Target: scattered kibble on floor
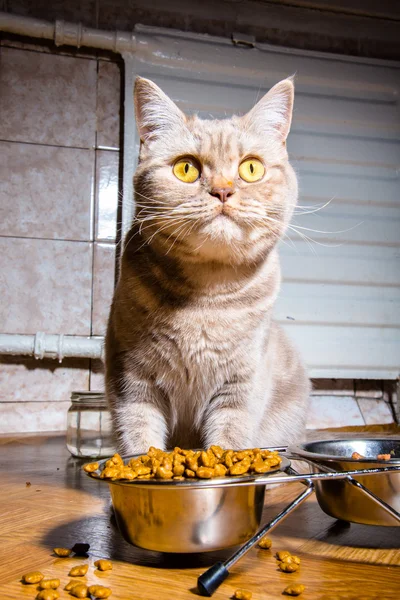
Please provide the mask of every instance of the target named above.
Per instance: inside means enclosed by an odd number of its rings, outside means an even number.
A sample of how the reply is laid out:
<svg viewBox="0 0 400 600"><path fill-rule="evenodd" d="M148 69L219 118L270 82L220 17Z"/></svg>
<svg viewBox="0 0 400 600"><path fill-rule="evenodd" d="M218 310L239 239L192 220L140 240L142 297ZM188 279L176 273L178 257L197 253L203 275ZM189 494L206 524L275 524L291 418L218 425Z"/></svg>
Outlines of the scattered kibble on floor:
<svg viewBox="0 0 400 600"><path fill-rule="evenodd" d="M56 578L52 578L50 579L42 579L40 583L39 584L40 589L57 589L60 585L60 579Z"/></svg>
<svg viewBox="0 0 400 600"><path fill-rule="evenodd" d="M111 589L104 586L98 585L91 585L93 586L89 586L88 591L91 596L97 600L98 599L103 599L107 598L112 594L112 590Z"/></svg>
<svg viewBox="0 0 400 600"><path fill-rule="evenodd" d="M269 538L267 537L263 537L258 544L259 547L263 549L270 549L272 546L272 540Z"/></svg>
<svg viewBox="0 0 400 600"><path fill-rule="evenodd" d="M57 547L58 548L54 548L53 551L58 557L68 557L72 554L72 550L67 548Z"/></svg>
<svg viewBox="0 0 400 600"><path fill-rule="evenodd" d="M112 565L111 561L104 559L99 559L94 562L94 565L99 569L97 570L104 571L110 570L112 569Z"/></svg>
<svg viewBox="0 0 400 600"><path fill-rule="evenodd" d="M233 598L236 600L251 600L252 596L252 592L249 591L244 589L237 589L234 593L234 594Z"/></svg>
<svg viewBox="0 0 400 600"><path fill-rule="evenodd" d="M302 584L294 584L290 585L285 588L283 593L290 596L298 596L304 592L305 588L306 587Z"/></svg>
<svg viewBox="0 0 400 600"><path fill-rule="evenodd" d="M70 591L71 596L82 599L88 597L88 587L83 583L79 583L73 587Z"/></svg>
<svg viewBox="0 0 400 600"><path fill-rule="evenodd" d="M43 578L44 580L44 575L40 572L38 571L34 571L26 574L22 576L22 581L27 584L38 584Z"/></svg>
<svg viewBox="0 0 400 600"><path fill-rule="evenodd" d="M71 568L69 574L69 576L74 577L80 577L86 575L86 574L88 570L88 564L84 564L82 565L76 566Z"/></svg>
<svg viewBox="0 0 400 600"><path fill-rule="evenodd" d="M44 589L46 590L42 590L36 595L36 600L56 600L61 597L60 596L59 592L57 590L49 589Z"/></svg>

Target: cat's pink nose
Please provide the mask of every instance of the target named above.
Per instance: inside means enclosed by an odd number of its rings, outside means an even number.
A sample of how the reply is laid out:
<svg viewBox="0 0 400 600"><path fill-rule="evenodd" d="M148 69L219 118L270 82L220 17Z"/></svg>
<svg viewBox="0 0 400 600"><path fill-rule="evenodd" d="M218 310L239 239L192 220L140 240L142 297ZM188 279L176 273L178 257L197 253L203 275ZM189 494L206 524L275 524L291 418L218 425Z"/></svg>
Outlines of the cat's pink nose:
<svg viewBox="0 0 400 600"><path fill-rule="evenodd" d="M222 203L226 203L229 197L233 195L234 191L232 187L215 187L211 189L210 194L211 195L218 198Z"/></svg>

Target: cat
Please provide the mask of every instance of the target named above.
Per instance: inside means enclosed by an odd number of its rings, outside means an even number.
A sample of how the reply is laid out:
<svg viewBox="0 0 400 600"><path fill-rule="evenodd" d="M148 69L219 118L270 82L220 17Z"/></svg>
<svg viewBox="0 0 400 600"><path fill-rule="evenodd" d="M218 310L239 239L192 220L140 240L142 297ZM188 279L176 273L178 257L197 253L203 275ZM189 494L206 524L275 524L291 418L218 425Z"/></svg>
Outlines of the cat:
<svg viewBox="0 0 400 600"><path fill-rule="evenodd" d="M151 80L136 78L134 98L137 127L140 137L140 156L134 179L136 210L134 221L125 241L120 273L111 308L106 338L106 391L119 450L125 455L146 452L151 445L165 450L179 444L183 448L208 447L213 444L232 449L286 445L304 438L309 381L300 357L282 330L272 319L273 306L280 288L280 265L276 246L286 229L297 201L297 179L287 157L286 142L291 123L295 86L290 78L277 83L246 115L220 120L203 120L196 116L188 116Z"/></svg>

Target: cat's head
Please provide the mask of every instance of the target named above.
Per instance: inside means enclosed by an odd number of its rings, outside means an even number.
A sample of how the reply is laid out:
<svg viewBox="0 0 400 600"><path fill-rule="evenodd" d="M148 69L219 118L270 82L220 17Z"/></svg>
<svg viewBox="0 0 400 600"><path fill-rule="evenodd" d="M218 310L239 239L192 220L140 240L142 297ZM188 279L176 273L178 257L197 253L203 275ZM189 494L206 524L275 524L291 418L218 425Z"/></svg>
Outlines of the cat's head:
<svg viewBox="0 0 400 600"><path fill-rule="evenodd" d="M234 263L254 260L268 252L282 236L291 217L297 198L297 184L295 174L288 161L286 142L292 118L294 87L291 79L284 80L276 85L244 116L220 120L203 120L195 116L186 116L158 86L145 78L136 78L134 99L137 125L141 142L139 163L135 177L136 218L141 224L141 232L149 243L155 243L163 251L201 260L213 260Z"/></svg>

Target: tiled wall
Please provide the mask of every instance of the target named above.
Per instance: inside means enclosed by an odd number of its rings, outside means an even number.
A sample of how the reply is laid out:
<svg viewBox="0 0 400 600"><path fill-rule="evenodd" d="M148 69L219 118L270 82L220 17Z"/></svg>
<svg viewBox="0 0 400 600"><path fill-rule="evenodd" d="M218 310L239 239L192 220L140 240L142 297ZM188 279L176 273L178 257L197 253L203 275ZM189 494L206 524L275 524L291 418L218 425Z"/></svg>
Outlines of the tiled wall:
<svg viewBox="0 0 400 600"><path fill-rule="evenodd" d="M6 333L34 333L38 331L79 335L103 335L114 283L117 205L119 184L120 100L121 65L112 59L85 52L64 51L3 39L1 43L0 90L0 257L0 331ZM91 365L89 360L42 361L26 358L0 356L0 433L64 429L71 390L103 387L99 364Z"/></svg>
<svg viewBox="0 0 400 600"><path fill-rule="evenodd" d="M397 403L396 386L394 382L358 380L313 380L313 390L310 401L307 429L319 429L339 427L394 423L395 417L395 407Z"/></svg>
<svg viewBox="0 0 400 600"><path fill-rule="evenodd" d="M62 51L46 46L2 39L0 75L0 182L0 333L32 333L40 332L103 336L114 283L119 180L120 102L121 65L113 60L86 52ZM79 360L45 361L0 355L0 433L64 430L71 390L103 390L102 365L97 361ZM350 381L314 380L308 428L318 428L393 422L392 387L382 382L367 383Z"/></svg>

